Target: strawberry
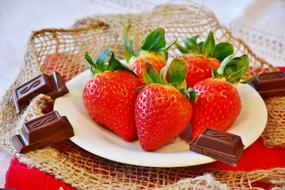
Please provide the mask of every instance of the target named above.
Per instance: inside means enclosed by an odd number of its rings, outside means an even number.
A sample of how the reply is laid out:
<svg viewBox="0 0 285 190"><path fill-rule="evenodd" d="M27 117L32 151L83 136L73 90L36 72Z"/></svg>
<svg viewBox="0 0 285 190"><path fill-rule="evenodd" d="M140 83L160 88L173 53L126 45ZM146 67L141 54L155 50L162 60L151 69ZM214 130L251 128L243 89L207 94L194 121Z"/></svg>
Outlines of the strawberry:
<svg viewBox="0 0 285 190"><path fill-rule="evenodd" d="M146 62L146 71L143 75L144 82L147 84L140 92L137 97L135 105L135 119L139 141L142 148L146 151L152 151L158 149L174 140L178 135L186 129L190 122L192 114L192 107L190 102L186 96L186 84L185 80L186 74L186 65L182 60L174 59L169 66L168 73L168 77L171 82L171 84L166 81L165 76L165 70L159 75L152 65Z"/></svg>
<svg viewBox="0 0 285 190"><path fill-rule="evenodd" d="M241 102L240 97L235 85L240 82L242 77L246 71L249 63L247 55L244 55L240 57L234 57L230 55L223 61L217 71L213 69L213 78L206 79L197 83L193 88L197 94L197 101L193 105L194 110L192 120L192 136L193 138L200 134L205 128L213 128L225 131L232 125L238 116L240 112L241 108ZM242 81L242 83L246 83L249 81Z"/></svg>
<svg viewBox="0 0 285 190"><path fill-rule="evenodd" d="M132 141L136 139L136 130L134 116L134 105L137 94L133 93L137 88L143 85L140 79L130 70L116 59L115 58L113 52L109 50L105 50L100 54L95 62L87 52L84 56L91 66L91 70L94 75L93 77L86 85L83 92L83 99L86 110L93 120L112 131L119 136L127 141ZM110 55L110 59L108 65L104 62Z"/></svg>
<svg viewBox="0 0 285 190"><path fill-rule="evenodd" d="M210 31L206 40L206 41L197 43L197 40L199 36L195 36L191 38L186 38L184 41L185 47L183 47L176 42L175 44L178 49L183 53L182 57L187 65L187 75L186 79L188 87L192 87L198 82L211 77L211 73L212 69L216 69L219 67L220 63L223 59L229 55L233 54L234 50L232 44L226 42L222 42L216 45L215 44L215 40L212 32Z"/></svg>
<svg viewBox="0 0 285 190"><path fill-rule="evenodd" d="M134 56L130 59L129 64L130 68L138 75L138 77L142 79L143 77L143 73L145 70L145 66L144 62L146 61L152 65L158 73L164 67L166 63L166 59L164 55L162 53L158 52L142 52L139 56L135 57Z"/></svg>
<svg viewBox="0 0 285 190"><path fill-rule="evenodd" d="M128 62L130 68L137 74L139 78L143 79L143 72L145 71L145 67L144 62L146 61L153 66L156 70L158 73L165 66L167 59L168 55L167 50L175 43L173 43L167 47L166 48L165 32L163 28L158 28L149 33L143 41L142 43L141 50L140 52L134 52L133 47L133 40L129 38L130 28L132 27L128 26L125 30L124 42L125 52L125 57Z"/></svg>

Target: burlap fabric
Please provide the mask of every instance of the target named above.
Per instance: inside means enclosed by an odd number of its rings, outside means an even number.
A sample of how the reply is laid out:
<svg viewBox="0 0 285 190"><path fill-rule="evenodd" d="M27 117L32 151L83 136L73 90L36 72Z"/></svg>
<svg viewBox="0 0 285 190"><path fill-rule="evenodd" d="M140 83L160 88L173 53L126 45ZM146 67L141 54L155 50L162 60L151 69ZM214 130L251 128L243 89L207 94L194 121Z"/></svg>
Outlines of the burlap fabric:
<svg viewBox="0 0 285 190"><path fill-rule="evenodd" d="M24 114L20 117L16 114L12 100L12 93L15 87L37 75L41 72L49 73L54 69L63 75L67 81L87 68L82 55L87 51L94 55L106 48L111 48L121 57L123 49L123 29L128 23L132 24L136 45L138 45L145 34L155 27L160 26L165 28L168 42L174 39L182 40L183 37L201 33L201 38L205 38L209 30L213 30L218 41L228 40L234 44L237 54L245 53L249 55L252 69L248 72L248 76L262 72L275 69L269 63L254 54L250 48L241 40L234 38L228 30L219 24L216 18L209 10L193 3L166 5L158 7L151 11L139 14L117 15L104 15L91 17L78 21L72 29L45 29L33 33L29 41L24 63L17 78L5 95L0 105L0 142L1 146L13 154L22 162L46 172L79 189L148 189L152 188L173 189L253 189L252 184L257 181L270 182L278 186L285 185L285 168L274 168L270 170L261 170L246 172L234 172L203 168L203 166L176 168L154 168L134 166L113 162L86 152L69 141L25 154L16 154L11 142L11 138L15 133L23 120L41 115L38 111L38 100L34 100ZM270 147L285 146L285 117L285 97L266 99L269 112L269 121L265 131L262 136L266 145ZM178 51L171 49L170 56L176 55Z"/></svg>

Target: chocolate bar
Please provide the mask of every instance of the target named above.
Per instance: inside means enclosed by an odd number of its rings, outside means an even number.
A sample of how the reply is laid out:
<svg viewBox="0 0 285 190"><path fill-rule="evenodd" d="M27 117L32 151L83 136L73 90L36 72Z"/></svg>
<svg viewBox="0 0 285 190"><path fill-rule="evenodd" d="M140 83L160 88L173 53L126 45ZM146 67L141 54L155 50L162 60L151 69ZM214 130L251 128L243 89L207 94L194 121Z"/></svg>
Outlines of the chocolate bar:
<svg viewBox="0 0 285 190"><path fill-rule="evenodd" d="M199 136L190 143L190 150L199 153L209 156L213 158L229 164L233 166L237 166L236 165L240 159L243 153L244 146L240 137L240 136L210 128L206 128Z"/></svg>
<svg viewBox="0 0 285 190"><path fill-rule="evenodd" d="M57 111L54 111L32 120L25 123L19 135L13 136L12 141L14 146L18 152L23 153L33 150L62 141L74 136L73 128L68 120L65 116L60 116Z"/></svg>
<svg viewBox="0 0 285 190"><path fill-rule="evenodd" d="M277 96L285 96L285 73L284 71L280 71L278 72L274 72L262 74L259 75L256 80L252 81L251 84L258 92L263 98L267 98Z"/></svg>
<svg viewBox="0 0 285 190"><path fill-rule="evenodd" d="M52 75L49 76L45 74L42 74L34 78L15 89L15 91L13 95L14 105L15 103L16 112L19 113L23 111L29 104L31 100L35 97L40 94L44 94L54 99L58 97L62 96L69 92L62 78L59 73L53 71Z"/></svg>

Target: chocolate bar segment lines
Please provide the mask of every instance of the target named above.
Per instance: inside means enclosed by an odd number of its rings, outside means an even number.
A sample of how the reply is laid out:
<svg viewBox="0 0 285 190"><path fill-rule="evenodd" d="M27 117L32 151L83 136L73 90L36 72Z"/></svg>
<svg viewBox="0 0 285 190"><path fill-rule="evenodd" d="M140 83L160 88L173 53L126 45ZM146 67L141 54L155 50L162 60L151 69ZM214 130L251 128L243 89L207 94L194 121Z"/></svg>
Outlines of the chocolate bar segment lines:
<svg viewBox="0 0 285 190"><path fill-rule="evenodd" d="M68 93L68 90L61 76L57 72L53 72L53 74L49 76L45 74L42 74L34 78L15 89L15 91L13 95L14 105L15 103L16 112L19 113L23 111L29 104L31 100L35 97L40 94L44 94L54 99L67 93Z"/></svg>
<svg viewBox="0 0 285 190"><path fill-rule="evenodd" d="M285 96L285 71L278 71L280 72L265 73L258 76L257 79L251 82L252 85L258 92L263 98L267 98L277 96Z"/></svg>
<svg viewBox="0 0 285 190"><path fill-rule="evenodd" d="M229 164L233 166L237 164L241 157L243 153L244 146L240 137L236 135L225 132L210 128L207 128L195 139L190 143L190 150L199 153L209 156L213 158Z"/></svg>
<svg viewBox="0 0 285 190"><path fill-rule="evenodd" d="M68 120L65 116L60 116L57 111L53 111L40 117L30 121L26 122L21 130L20 134L16 135L12 138L12 142L14 146L18 152L23 153L43 147L49 145L66 140L73 136L74 136L73 128Z"/></svg>

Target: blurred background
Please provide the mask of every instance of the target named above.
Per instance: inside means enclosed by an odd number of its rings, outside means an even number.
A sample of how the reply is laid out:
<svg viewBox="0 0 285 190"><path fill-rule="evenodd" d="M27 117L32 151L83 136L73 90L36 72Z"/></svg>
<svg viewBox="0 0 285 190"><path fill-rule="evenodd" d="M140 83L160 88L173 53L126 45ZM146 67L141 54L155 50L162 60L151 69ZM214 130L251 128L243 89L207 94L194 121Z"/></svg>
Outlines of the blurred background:
<svg viewBox="0 0 285 190"><path fill-rule="evenodd" d="M23 62L28 39L32 31L35 31L44 28L66 28L72 26L75 21L84 17L91 15L100 14L133 13L145 11L153 8L154 6L165 3L184 3L188 1L150 0L141 1L137 0L60 0L50 0L46 1L42 0L0 0L0 97L2 97L13 81L18 73L20 66ZM233 0L192 0L212 10L223 25L227 27L237 36L245 40L257 54L277 66L285 66L285 27L284 23L285 17L285 0L243 0L239 1ZM0 147L0 187L2 187L5 171L9 162L9 157Z"/></svg>
<svg viewBox="0 0 285 190"><path fill-rule="evenodd" d="M25 53L26 43L32 31L50 27L56 27L65 28L71 26L76 20L89 15L100 14L139 12L151 9L158 4L167 3L175 3L188 2L184 0L171 1L167 0L108 0L100 1L102 0L51 0L47 1L41 0L0 0L0 98L4 95L5 91L14 79L17 74ZM284 48L285 40L285 27L284 23L285 17L285 0L243 0L239 1L231 0L192 0L212 10L218 18L220 22L231 29L233 33L247 41L257 53L275 65L285 65L285 51L279 52Z"/></svg>

